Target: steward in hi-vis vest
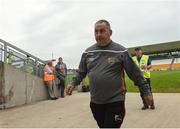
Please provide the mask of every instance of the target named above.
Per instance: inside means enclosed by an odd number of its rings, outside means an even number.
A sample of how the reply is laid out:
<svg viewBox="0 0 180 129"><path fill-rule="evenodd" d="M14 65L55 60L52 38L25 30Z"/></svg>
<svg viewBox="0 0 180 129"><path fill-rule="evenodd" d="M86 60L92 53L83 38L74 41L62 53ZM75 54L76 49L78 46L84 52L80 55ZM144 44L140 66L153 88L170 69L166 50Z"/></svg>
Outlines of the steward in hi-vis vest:
<svg viewBox="0 0 180 129"><path fill-rule="evenodd" d="M142 72L144 77L148 83L150 88L151 93L152 93L150 79L151 75L150 74L150 70L152 66L151 65L151 60L150 60L148 55L143 55L143 53L141 49L142 48L136 48L135 51L136 56L133 57L133 59L135 63L139 68ZM149 108L144 99L144 97L141 90L140 89L140 94L143 101L144 107L143 105L142 110L148 109ZM150 108L153 109L155 109L154 102L154 100Z"/></svg>
<svg viewBox="0 0 180 129"><path fill-rule="evenodd" d="M140 61L138 61L138 57L136 56L133 57L133 59L136 64L140 69L143 73L144 78L150 78L150 70L148 69L143 69L143 68L147 63L148 65L149 56L145 55L142 55Z"/></svg>

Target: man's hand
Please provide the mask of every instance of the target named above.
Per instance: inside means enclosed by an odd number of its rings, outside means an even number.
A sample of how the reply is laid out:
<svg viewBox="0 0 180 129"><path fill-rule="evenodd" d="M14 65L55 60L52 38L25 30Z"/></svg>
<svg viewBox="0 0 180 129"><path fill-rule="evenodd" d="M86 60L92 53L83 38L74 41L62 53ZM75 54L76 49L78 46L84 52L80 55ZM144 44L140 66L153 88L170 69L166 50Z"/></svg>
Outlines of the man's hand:
<svg viewBox="0 0 180 129"><path fill-rule="evenodd" d="M153 101L153 97L151 96L145 96L144 99L147 105L150 106L152 105Z"/></svg>
<svg viewBox="0 0 180 129"><path fill-rule="evenodd" d="M142 65L141 68L141 69L146 70L147 68L147 66L146 65Z"/></svg>
<svg viewBox="0 0 180 129"><path fill-rule="evenodd" d="M66 92L67 95L72 95L72 92L74 88L74 86L69 84L67 87Z"/></svg>

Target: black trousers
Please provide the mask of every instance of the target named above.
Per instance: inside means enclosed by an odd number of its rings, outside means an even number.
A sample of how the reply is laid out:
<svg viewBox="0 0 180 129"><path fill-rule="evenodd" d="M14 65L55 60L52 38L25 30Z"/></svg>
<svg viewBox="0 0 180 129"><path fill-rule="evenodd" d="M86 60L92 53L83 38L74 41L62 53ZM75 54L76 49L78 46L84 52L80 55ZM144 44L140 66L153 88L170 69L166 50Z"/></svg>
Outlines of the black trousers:
<svg viewBox="0 0 180 129"><path fill-rule="evenodd" d="M144 98L143 93L140 89L140 95L142 99L143 103L145 107L149 107L148 106L145 101ZM150 88L150 92L152 93L151 82L150 78L145 78L147 82L148 83ZM155 105L154 104L154 99L153 102L151 106Z"/></svg>
<svg viewBox="0 0 180 129"><path fill-rule="evenodd" d="M60 79L60 83L58 84L58 88L60 91L60 96L63 97L64 97L65 84L65 79Z"/></svg>
<svg viewBox="0 0 180 129"><path fill-rule="evenodd" d="M94 117L97 122L98 126L101 128L120 128L122 123L123 123L123 121L125 114L125 106L124 101L117 101L119 102L115 102L106 104L96 104L91 102L90 105L91 110Z"/></svg>

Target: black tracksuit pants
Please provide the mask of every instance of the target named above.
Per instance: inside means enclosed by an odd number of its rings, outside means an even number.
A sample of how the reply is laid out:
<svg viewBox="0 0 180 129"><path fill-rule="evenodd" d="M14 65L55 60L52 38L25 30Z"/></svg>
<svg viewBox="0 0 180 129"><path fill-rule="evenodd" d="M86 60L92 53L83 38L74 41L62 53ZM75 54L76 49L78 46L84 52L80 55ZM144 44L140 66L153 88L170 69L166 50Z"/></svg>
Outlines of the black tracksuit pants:
<svg viewBox="0 0 180 129"><path fill-rule="evenodd" d="M98 126L101 128L120 128L124 118L125 114L125 106L124 101L117 101L119 102L115 102L106 104L96 104L91 102L90 105L91 110L94 117L97 122Z"/></svg>
<svg viewBox="0 0 180 129"><path fill-rule="evenodd" d="M64 97L65 84L65 79L60 79L60 83L58 84L58 88L60 91L60 96L63 97Z"/></svg>

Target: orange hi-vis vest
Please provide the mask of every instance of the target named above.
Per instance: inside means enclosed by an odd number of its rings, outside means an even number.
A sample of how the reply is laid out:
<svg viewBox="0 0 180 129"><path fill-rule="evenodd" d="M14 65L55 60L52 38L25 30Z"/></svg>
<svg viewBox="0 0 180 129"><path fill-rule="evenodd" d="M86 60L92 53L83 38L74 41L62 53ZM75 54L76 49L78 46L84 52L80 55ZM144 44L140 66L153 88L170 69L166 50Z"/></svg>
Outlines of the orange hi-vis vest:
<svg viewBox="0 0 180 129"><path fill-rule="evenodd" d="M54 80L54 75L53 74L49 74L46 72L44 72L44 81L50 81Z"/></svg>

